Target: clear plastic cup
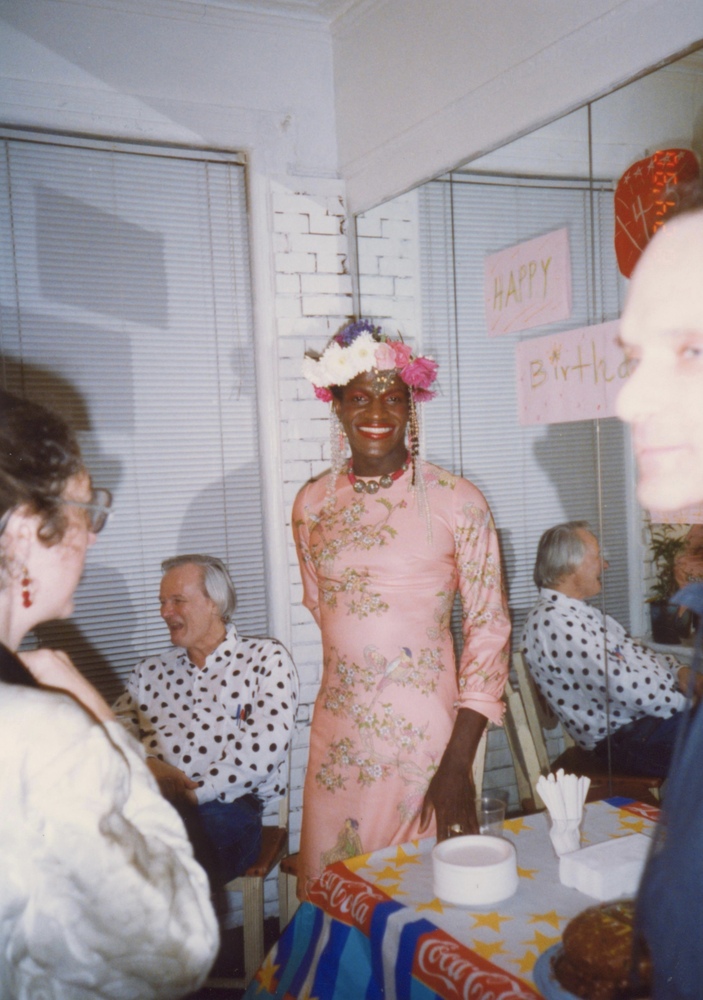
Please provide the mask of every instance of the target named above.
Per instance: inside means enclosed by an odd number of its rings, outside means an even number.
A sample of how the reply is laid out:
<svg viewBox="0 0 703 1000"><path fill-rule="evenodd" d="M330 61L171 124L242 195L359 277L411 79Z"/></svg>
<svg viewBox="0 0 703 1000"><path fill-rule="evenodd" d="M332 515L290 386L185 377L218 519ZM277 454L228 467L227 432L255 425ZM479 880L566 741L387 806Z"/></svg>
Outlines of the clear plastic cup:
<svg viewBox="0 0 703 1000"><path fill-rule="evenodd" d="M476 812L480 834L502 836L506 805L503 800L489 795L484 795L476 799Z"/></svg>

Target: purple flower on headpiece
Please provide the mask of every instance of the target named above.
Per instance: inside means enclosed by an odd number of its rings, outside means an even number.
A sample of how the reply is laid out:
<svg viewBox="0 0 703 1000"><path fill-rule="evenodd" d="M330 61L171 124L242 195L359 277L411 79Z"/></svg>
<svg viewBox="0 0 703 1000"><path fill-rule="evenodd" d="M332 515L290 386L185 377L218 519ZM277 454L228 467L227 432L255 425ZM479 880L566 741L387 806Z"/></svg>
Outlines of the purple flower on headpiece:
<svg viewBox="0 0 703 1000"><path fill-rule="evenodd" d="M315 386L314 389L315 396L322 401L327 402L331 402L333 398L333 394L328 388Z"/></svg>
<svg viewBox="0 0 703 1000"><path fill-rule="evenodd" d="M432 358L426 357L419 357L414 360L401 369L401 377L406 384L410 386L425 390L429 389L436 377L438 369L438 364Z"/></svg>
<svg viewBox="0 0 703 1000"><path fill-rule="evenodd" d="M333 339L342 346L349 346L362 332L368 332L373 335L379 332L377 328L368 320L359 320L349 324L336 334Z"/></svg>

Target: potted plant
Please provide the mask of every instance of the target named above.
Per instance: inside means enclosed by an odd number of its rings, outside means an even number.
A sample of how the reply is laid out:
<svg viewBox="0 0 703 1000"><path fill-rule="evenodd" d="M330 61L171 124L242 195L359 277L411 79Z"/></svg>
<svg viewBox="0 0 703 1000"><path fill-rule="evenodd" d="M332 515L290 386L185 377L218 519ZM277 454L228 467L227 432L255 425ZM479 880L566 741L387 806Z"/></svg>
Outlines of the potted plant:
<svg viewBox="0 0 703 1000"><path fill-rule="evenodd" d="M668 524L655 524L649 523L650 553L655 573L655 577L647 600L650 606L653 641L664 644L677 645L690 633L691 623L689 611L683 613L680 607L670 603L670 598L679 590L675 577L675 561L685 547L685 540L679 532L679 526Z"/></svg>

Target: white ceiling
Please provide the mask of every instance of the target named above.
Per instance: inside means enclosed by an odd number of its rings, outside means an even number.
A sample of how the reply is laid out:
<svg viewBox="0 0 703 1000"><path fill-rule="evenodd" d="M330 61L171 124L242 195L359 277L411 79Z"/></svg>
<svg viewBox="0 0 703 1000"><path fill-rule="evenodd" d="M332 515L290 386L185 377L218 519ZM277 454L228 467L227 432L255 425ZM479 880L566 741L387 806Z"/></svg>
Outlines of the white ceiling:
<svg viewBox="0 0 703 1000"><path fill-rule="evenodd" d="M329 24L352 8L367 5L368 0L202 0L206 5L225 9L249 11L259 13L266 12Z"/></svg>

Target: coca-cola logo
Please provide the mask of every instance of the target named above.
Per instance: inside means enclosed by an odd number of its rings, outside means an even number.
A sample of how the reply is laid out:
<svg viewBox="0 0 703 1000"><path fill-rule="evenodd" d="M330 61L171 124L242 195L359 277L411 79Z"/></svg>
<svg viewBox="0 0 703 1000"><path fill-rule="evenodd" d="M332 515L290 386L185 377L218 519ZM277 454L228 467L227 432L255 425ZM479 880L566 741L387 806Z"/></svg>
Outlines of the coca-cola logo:
<svg viewBox="0 0 703 1000"><path fill-rule="evenodd" d="M374 909L378 903L387 901L389 897L381 890L377 889L363 880L356 880L327 868L310 894L311 901L320 903L328 913L336 917L352 923L368 933Z"/></svg>
<svg viewBox="0 0 703 1000"><path fill-rule="evenodd" d="M450 940L438 940L435 936L420 943L416 956L416 969L422 981L435 990L439 984L442 988L436 991L448 1000L459 998L463 1000L524 1000L538 996L528 987L523 987L517 980L495 968L480 968L471 959L470 955L457 943Z"/></svg>

